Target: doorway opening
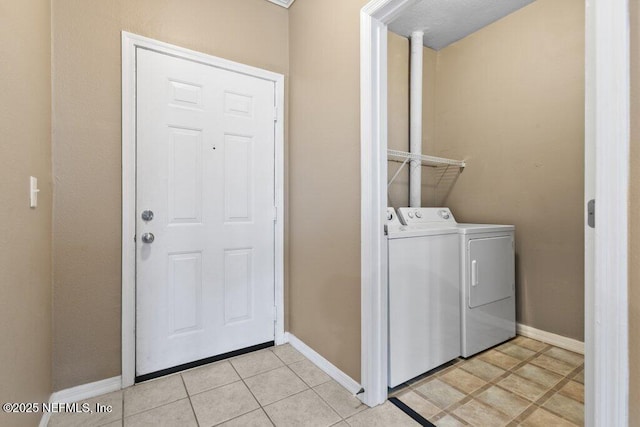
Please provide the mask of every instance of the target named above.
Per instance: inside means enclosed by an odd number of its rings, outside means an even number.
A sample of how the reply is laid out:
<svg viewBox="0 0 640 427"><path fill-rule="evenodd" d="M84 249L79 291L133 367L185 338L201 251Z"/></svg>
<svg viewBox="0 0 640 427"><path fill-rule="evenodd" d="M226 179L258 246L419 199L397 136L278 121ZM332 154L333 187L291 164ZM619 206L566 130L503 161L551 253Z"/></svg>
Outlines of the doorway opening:
<svg viewBox="0 0 640 427"><path fill-rule="evenodd" d="M586 60L585 185L585 350L586 362L585 375L586 425L626 424L628 411L627 276L627 199L629 158L629 14L626 1L616 1L607 5L587 3L586 16ZM362 286L362 384L365 390L363 399L370 407L384 402L387 398L388 342L387 247L383 231L386 218L387 182L387 25L418 1L414 0L371 1L361 11L361 144ZM602 208L598 211L595 230L588 228L586 202L593 197Z"/></svg>

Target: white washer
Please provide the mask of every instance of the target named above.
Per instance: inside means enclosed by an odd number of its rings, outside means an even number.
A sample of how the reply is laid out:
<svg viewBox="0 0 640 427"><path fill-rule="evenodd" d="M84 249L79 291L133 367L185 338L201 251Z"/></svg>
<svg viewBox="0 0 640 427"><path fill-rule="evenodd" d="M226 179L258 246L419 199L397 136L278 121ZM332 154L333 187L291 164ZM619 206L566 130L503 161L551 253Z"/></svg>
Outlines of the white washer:
<svg viewBox="0 0 640 427"><path fill-rule="evenodd" d="M390 209L387 231L388 242L389 288L389 386L394 387L460 356L460 248L457 228L453 226L443 227L439 225L424 227L405 226L394 220Z"/></svg>
<svg viewBox="0 0 640 427"><path fill-rule="evenodd" d="M399 208L400 219L414 228L429 227L426 222L430 221L441 226L453 226L457 228L460 240L461 314L461 356L468 357L515 337L516 331L515 306L514 225L468 224L458 224L448 208Z"/></svg>

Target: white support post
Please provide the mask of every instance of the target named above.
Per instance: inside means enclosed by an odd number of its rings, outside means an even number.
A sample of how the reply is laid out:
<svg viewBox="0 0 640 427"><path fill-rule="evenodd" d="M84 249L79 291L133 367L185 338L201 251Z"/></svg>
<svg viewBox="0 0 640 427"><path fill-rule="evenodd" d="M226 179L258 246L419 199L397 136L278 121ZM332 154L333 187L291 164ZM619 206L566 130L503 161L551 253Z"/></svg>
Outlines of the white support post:
<svg viewBox="0 0 640 427"><path fill-rule="evenodd" d="M411 36L410 53L410 150L411 154L422 155L422 138L423 126L422 119L423 97L423 37L424 33L421 31L414 31ZM411 160L410 165L409 201L410 207L421 207L422 168L420 160Z"/></svg>

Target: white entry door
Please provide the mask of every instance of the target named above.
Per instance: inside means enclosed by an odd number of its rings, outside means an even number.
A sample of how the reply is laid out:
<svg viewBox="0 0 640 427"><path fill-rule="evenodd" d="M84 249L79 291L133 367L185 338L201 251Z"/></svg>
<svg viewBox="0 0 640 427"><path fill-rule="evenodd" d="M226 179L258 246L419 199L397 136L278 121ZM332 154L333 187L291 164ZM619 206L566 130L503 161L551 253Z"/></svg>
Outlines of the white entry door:
<svg viewBox="0 0 640 427"><path fill-rule="evenodd" d="M136 292L136 375L143 375L274 340L274 134L275 88L273 82L139 48L137 52Z"/></svg>

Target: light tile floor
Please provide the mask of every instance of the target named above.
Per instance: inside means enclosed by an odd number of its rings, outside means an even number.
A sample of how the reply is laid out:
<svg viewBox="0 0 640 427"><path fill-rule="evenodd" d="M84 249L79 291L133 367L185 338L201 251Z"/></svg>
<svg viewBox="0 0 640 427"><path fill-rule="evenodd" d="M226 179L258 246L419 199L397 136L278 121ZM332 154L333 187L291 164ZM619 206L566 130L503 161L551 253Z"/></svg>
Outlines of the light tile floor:
<svg viewBox="0 0 640 427"><path fill-rule="evenodd" d="M229 427L294 426L340 427L345 426L413 426L417 424L393 405L388 402L376 408L369 409L290 345L284 345L233 358L140 384L120 391L97 397L87 401L94 408L96 403L113 405L113 412L106 414L54 414L50 420L49 426L109 426L152 426L181 427L198 426L202 427L221 426Z"/></svg>
<svg viewBox="0 0 640 427"><path fill-rule="evenodd" d="M528 427L584 425L584 356L524 337L518 337L510 341L466 360L459 359L448 366L414 380L393 390L391 395L397 397L417 412L439 427L472 425L476 427L523 426Z"/></svg>
<svg viewBox="0 0 640 427"><path fill-rule="evenodd" d="M368 408L291 346L284 345L233 358L137 385L124 390L97 397L87 401L94 408L96 403L113 405L113 412L100 414L54 414L48 426L147 426L188 427L235 426L239 427L284 426L346 426L387 427L418 426L414 421L389 402L375 408ZM568 426L583 425L584 363L583 356L523 337L518 338L467 360L460 359L444 368L414 380L393 390L391 395L398 397L414 410L440 427L455 426Z"/></svg>

